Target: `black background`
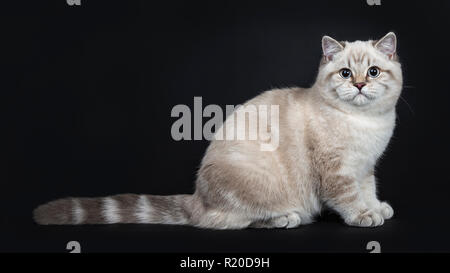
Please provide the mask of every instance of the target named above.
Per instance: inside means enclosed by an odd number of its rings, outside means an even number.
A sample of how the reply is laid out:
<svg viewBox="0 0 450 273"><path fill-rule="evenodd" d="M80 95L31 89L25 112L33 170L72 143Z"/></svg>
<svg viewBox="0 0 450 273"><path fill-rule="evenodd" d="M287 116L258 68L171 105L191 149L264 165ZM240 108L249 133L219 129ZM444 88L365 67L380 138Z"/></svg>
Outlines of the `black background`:
<svg viewBox="0 0 450 273"><path fill-rule="evenodd" d="M1 91L3 136L7 137L2 146L0 251L29 252L64 252L67 241L78 240L84 252L248 252L366 252L366 242L378 240L384 252L421 252L450 251L449 216L449 136L447 119L449 115L448 64L448 14L450 7L449 1L382 1L382 6L370 6L364 1L211 1L82 1L82 6L68 6L64 0L20 2L20 6L2 3L2 62L5 66ZM132 225L41 227L33 223L30 212L39 204L65 196L102 196L126 192L156 194L193 193L195 174L208 141L173 141L169 130L176 118L169 117L172 107L180 103L193 107L193 96L201 96L204 104L239 104L270 88L293 86L309 87L314 81L321 55L320 38L326 34L340 40L363 40L380 38L389 31L395 31L398 37L398 50L403 67L405 88L398 106L398 125L388 150L380 163L377 173L381 199L390 201L395 211L395 217L380 228L366 229L345 226L337 215L326 212L314 224L291 230L258 230L224 231L202 230L191 227L156 225Z"/></svg>

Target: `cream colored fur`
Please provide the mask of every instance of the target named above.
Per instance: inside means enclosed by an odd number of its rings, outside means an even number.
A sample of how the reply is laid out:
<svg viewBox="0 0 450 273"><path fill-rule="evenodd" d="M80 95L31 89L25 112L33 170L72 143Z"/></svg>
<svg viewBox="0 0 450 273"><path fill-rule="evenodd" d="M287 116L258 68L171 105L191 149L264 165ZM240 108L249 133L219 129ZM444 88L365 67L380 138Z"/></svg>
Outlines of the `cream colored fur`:
<svg viewBox="0 0 450 273"><path fill-rule="evenodd" d="M393 216L393 210L388 204L377 199L374 169L377 160L384 151L392 135L395 124L395 106L401 91L402 83L401 67L395 55L396 39L394 33L390 33L377 43L372 41L338 42L328 37L323 38L324 59L320 67L316 83L309 89L294 88L268 91L249 101L245 105L280 105L280 118L279 123L280 145L274 152L262 152L255 141L213 141L204 157L198 176L196 196L205 202L207 208L198 219L198 226L222 228L242 228L250 225L266 227L293 227L311 222L324 205L338 212L347 224L358 226L377 226ZM376 78L367 77L367 69L373 66L380 68L380 75ZM344 80L338 73L343 68L349 68L354 76ZM358 89L352 84L361 81L366 83L362 90L363 95L358 95ZM378 47L381 43L385 46L382 51ZM331 45L331 55L327 51Z"/></svg>

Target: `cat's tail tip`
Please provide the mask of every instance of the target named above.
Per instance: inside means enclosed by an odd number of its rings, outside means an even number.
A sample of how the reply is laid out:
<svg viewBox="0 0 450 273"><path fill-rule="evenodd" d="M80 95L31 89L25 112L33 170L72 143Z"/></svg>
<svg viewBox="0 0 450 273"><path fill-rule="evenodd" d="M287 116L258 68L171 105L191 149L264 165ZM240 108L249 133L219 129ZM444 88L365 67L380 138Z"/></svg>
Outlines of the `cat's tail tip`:
<svg viewBox="0 0 450 273"><path fill-rule="evenodd" d="M64 225L71 224L70 213L71 208L69 203L67 199L61 199L53 201L41 205L34 209L32 213L33 220L40 225Z"/></svg>

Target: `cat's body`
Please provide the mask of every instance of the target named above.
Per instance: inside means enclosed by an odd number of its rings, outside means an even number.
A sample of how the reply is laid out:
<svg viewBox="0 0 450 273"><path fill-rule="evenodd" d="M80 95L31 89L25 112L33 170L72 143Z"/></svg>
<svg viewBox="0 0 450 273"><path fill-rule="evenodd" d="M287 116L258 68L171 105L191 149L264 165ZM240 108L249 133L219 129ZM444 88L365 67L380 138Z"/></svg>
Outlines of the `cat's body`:
<svg viewBox="0 0 450 273"><path fill-rule="evenodd" d="M371 41L341 44L326 36L322 41L324 56L316 83L309 89L297 88L267 91L243 105L279 105L279 121L271 120L271 134L278 133L279 145L274 151L262 151L260 145L263 140L213 140L202 161L193 195L160 196L127 194L100 198L69 198L57 200L41 206L35 210L35 220L41 224L157 223L186 224L207 228L236 229L251 227L273 228L278 227L292 228L302 224L310 223L323 207L330 207L339 213L347 224L359 226L378 226L393 215L393 210L388 204L377 200L374 172L376 162L385 149L392 135L395 124L395 105L400 94L402 83L401 69L395 55L395 35L390 33L376 43ZM345 69L351 71L351 77L347 77ZM229 117L225 124L231 123Z"/></svg>

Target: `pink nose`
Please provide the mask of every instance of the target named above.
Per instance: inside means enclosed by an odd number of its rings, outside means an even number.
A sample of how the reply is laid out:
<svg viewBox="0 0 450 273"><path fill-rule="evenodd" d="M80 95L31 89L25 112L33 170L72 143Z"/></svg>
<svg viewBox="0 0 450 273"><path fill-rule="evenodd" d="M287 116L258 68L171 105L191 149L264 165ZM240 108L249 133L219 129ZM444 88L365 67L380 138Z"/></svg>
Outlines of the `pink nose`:
<svg viewBox="0 0 450 273"><path fill-rule="evenodd" d="M355 83L354 86L358 88L360 90L367 84L363 82L358 82L360 83Z"/></svg>

